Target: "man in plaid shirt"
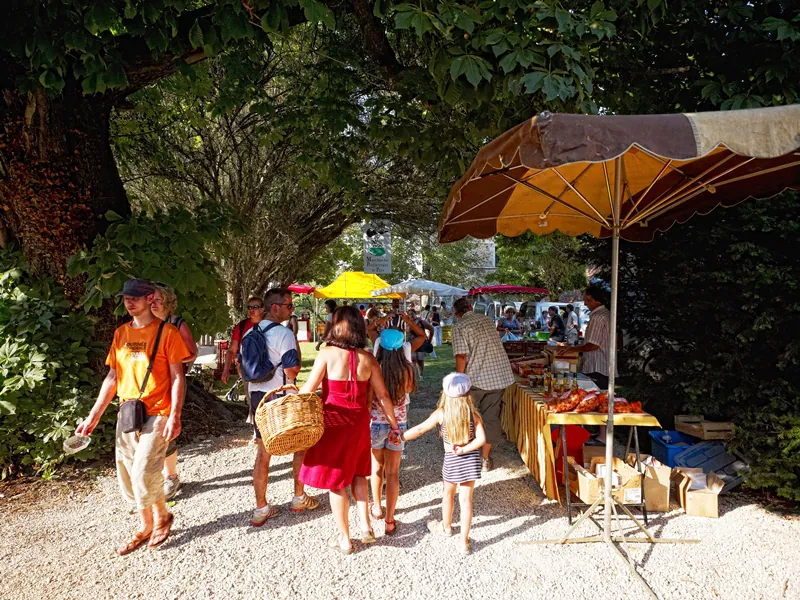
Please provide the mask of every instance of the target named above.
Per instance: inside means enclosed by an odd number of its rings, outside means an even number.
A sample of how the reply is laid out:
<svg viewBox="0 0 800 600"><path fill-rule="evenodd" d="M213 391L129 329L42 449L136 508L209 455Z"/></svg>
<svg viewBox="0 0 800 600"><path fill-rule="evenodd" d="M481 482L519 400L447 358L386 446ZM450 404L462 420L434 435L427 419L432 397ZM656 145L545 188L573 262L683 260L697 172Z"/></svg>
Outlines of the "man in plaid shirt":
<svg viewBox="0 0 800 600"><path fill-rule="evenodd" d="M472 382L471 396L483 419L486 436L486 444L482 447L483 469L487 471L492 469L493 463L490 454L492 446L501 440L502 432L500 422L500 416L505 388L511 385L514 381L509 359L498 336L494 322L489 317L472 312L471 303L465 298L460 298L454 304L453 309L458 320L453 328L453 348L456 364L456 371L466 373Z"/></svg>

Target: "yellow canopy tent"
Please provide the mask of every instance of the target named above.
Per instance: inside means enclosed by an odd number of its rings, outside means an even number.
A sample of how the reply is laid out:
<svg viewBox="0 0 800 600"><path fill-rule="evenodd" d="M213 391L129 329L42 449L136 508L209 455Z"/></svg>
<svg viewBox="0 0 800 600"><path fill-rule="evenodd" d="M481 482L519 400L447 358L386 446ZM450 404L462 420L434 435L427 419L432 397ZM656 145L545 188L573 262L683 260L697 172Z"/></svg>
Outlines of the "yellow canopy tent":
<svg viewBox="0 0 800 600"><path fill-rule="evenodd" d="M359 299L376 298L375 296L371 296L371 291L384 288L389 286L389 284L376 275L362 272L345 272L327 287L321 288L317 288L314 293L315 298L328 298ZM406 293L390 293L377 298L404 298Z"/></svg>

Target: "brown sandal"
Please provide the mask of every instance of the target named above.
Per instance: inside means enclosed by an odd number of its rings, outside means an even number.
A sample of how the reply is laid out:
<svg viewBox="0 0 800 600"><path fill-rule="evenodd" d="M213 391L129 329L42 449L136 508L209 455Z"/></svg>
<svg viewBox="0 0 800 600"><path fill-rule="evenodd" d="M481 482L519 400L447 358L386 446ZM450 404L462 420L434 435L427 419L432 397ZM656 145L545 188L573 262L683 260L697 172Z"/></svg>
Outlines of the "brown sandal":
<svg viewBox="0 0 800 600"><path fill-rule="evenodd" d="M146 542L151 538L152 532L146 534L140 531L135 531L129 539L124 542L124 544L116 549L116 554L119 556L123 556L131 552Z"/></svg>
<svg viewBox="0 0 800 600"><path fill-rule="evenodd" d="M396 533L397 529L397 525L396 521L392 520L394 521L385 520L385 535L392 535Z"/></svg>
<svg viewBox="0 0 800 600"><path fill-rule="evenodd" d="M376 505L370 502L369 507L370 516L375 520L379 520L383 519L383 515L381 506L377 504L378 512L376 515L375 511Z"/></svg>
<svg viewBox="0 0 800 600"><path fill-rule="evenodd" d="M174 519L174 515L170 513L166 520L157 524L152 533L148 547L152 548L157 547L164 543L169 536Z"/></svg>
<svg viewBox="0 0 800 600"><path fill-rule="evenodd" d="M327 546L335 550L344 555L349 555L353 553L353 547L351 546L348 548L342 548L339 543L339 538L338 534L335 534L327 540Z"/></svg>

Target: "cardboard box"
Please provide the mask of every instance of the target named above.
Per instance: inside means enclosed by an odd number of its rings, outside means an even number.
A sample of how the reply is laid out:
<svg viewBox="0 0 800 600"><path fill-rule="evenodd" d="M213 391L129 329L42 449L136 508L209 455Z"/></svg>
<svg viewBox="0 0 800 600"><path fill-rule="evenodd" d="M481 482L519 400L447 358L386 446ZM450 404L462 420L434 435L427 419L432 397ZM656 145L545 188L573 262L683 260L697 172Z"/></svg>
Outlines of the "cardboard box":
<svg viewBox="0 0 800 600"><path fill-rule="evenodd" d="M714 472L705 474L702 469L682 468L677 468L673 470L672 480L677 500L688 516L697 516L711 518L718 518L718 496L725 484ZM694 477L695 482L704 480L705 487L701 489L691 489Z"/></svg>
<svg viewBox="0 0 800 600"><path fill-rule="evenodd" d="M672 469L652 457L653 463L652 465L640 463L640 467L641 471L644 476L644 485L646 509L650 512L668 512L670 509L670 494ZM633 452L626 457L626 461L632 468L636 469L636 456ZM643 461L651 459L651 455L641 454L639 458Z"/></svg>
<svg viewBox="0 0 800 600"><path fill-rule="evenodd" d="M605 457L593 457L589 471L577 463L572 457L568 457L570 490L579 497L581 501L591 504L603 493L603 487L604 479L595 474L598 465L605 465ZM641 474L617 458L613 458L613 470L616 475L617 485L612 494L617 501L624 504L637 504L641 502Z"/></svg>
<svg viewBox="0 0 800 600"><path fill-rule="evenodd" d="M600 445L584 444L582 449L583 463L584 468L589 469L591 466L592 459L596 457L605 457L606 447L605 445Z"/></svg>

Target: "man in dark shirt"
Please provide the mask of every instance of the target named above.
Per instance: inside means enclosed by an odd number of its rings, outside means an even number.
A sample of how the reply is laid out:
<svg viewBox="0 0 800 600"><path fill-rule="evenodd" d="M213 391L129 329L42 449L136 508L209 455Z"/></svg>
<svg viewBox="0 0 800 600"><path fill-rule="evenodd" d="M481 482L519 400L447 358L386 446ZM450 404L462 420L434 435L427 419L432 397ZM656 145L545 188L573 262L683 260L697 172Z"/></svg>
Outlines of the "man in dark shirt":
<svg viewBox="0 0 800 600"><path fill-rule="evenodd" d="M550 320L550 338L558 342L564 341L565 335L565 326L563 318L560 315L556 306L552 306L548 309Z"/></svg>

